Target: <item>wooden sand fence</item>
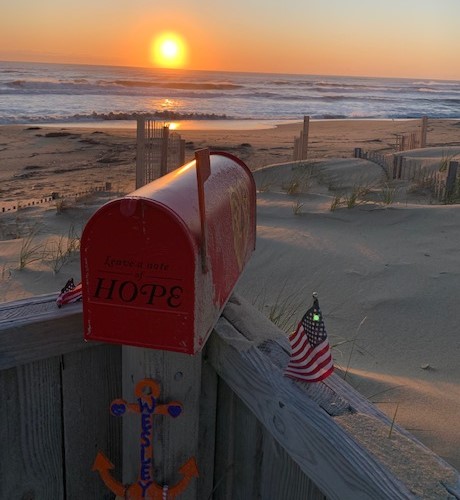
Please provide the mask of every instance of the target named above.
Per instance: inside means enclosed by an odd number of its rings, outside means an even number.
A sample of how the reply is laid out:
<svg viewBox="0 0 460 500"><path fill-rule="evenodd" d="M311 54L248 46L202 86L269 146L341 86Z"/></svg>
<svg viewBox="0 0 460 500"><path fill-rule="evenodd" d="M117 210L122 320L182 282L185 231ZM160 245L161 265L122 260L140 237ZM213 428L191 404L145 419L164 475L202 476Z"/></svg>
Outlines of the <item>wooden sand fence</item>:
<svg viewBox="0 0 460 500"><path fill-rule="evenodd" d="M386 175L389 179L391 170L393 163L393 154L383 154L379 152L373 151L363 151L362 148L354 148L354 158L366 159L381 166L384 171Z"/></svg>
<svg viewBox="0 0 460 500"><path fill-rule="evenodd" d="M300 132L299 137L294 139L294 147L293 160L296 161L306 160L308 155L309 126L309 116L304 116L303 127L302 131Z"/></svg>
<svg viewBox="0 0 460 500"><path fill-rule="evenodd" d="M396 157L394 153L420 148L425 148L427 144L427 133L428 117L422 117L420 123L420 130L418 135L414 132L407 134L397 134L395 142L394 151L390 153L385 153L373 151L365 151L361 148L354 148L354 157L366 159L380 165L390 177L394 162Z"/></svg>
<svg viewBox="0 0 460 500"><path fill-rule="evenodd" d="M185 500L280 500L371 499L460 498L460 474L398 426L335 374L318 384L301 384L282 376L289 357L287 338L272 323L240 298L232 296L202 353L192 356L168 352L168 364L163 361L165 352L83 341L81 303L75 303L58 309L55 304L56 293L0 305L0 499L113 499L103 480L111 487L136 482L139 471L139 445L140 419L138 415L120 417L110 416L109 406L116 397L133 402L133 385L146 374L160 381L163 401L181 401L185 411L176 419L155 415L154 472L157 483L176 484L187 471L182 465L192 456L196 458L200 477L191 477L186 489L178 498ZM97 451L102 451L110 461L92 471Z"/></svg>
<svg viewBox="0 0 460 500"><path fill-rule="evenodd" d="M460 201L460 170L458 161L449 161L443 170L431 170L424 168L416 158L407 158L401 155L395 155L393 163L392 178L397 179L407 180L422 188L431 190L435 198L439 201L448 203Z"/></svg>
<svg viewBox="0 0 460 500"><path fill-rule="evenodd" d="M412 132L408 134L400 134L396 135L395 151L398 152L420 148L425 148L427 139L427 131L428 119L426 116L421 118L420 123L420 132Z"/></svg>
<svg viewBox="0 0 460 500"><path fill-rule="evenodd" d="M154 120L143 117L137 117L137 144L136 167L136 189L173 170L184 164L185 160L185 140L182 140L179 134L175 132L171 132L169 125L165 124L160 124Z"/></svg>
<svg viewBox="0 0 460 500"><path fill-rule="evenodd" d="M92 186L88 189L76 192L73 192L62 194L55 192L51 193L51 195L37 199L33 199L9 201L3 201L0 207L0 213L15 212L22 209L38 206L48 203L72 199L78 200L76 199L98 192L110 192L112 188L111 182L105 182L104 184Z"/></svg>

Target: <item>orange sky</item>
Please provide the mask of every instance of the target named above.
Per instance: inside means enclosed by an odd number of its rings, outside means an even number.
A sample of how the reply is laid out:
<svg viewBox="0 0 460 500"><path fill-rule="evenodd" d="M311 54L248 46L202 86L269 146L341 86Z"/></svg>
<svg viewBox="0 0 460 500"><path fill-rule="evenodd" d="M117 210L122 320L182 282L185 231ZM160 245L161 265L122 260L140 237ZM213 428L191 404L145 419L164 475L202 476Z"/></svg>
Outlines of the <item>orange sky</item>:
<svg viewBox="0 0 460 500"><path fill-rule="evenodd" d="M160 3L149 0L80 0L78 4L53 0L16 0L3 7L0 22L0 60L12 60L142 66L152 66L149 50L152 39L164 30L178 32L187 41L187 68L192 69L318 74L418 77L460 80L460 38L458 34L460 15L460 0L325 0L321 2L306 0L287 0L283 2L268 0L234 0L230 4L221 0L178 0Z"/></svg>

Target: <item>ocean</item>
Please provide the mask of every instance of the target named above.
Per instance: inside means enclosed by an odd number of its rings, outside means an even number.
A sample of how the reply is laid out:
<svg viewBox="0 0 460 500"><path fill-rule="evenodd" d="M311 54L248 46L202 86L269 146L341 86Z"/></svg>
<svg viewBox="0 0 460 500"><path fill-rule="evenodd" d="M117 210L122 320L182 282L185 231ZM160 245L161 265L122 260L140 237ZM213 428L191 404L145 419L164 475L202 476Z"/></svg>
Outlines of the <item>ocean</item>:
<svg viewBox="0 0 460 500"><path fill-rule="evenodd" d="M89 124L116 122L130 120L141 114L166 121L187 120L225 121L229 125L244 122L249 123L299 121L307 114L313 119L405 119L422 117L459 119L460 115L460 82L425 79L410 79L222 72L59 64L0 62L0 124L66 123Z"/></svg>

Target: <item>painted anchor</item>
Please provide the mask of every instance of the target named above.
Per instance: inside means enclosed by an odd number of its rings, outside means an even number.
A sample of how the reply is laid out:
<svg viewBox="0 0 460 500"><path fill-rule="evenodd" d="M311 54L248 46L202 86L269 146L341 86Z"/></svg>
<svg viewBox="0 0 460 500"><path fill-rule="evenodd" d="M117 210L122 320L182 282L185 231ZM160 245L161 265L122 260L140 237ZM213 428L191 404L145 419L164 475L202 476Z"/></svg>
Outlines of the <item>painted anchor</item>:
<svg viewBox="0 0 460 500"><path fill-rule="evenodd" d="M110 472L115 467L102 451L97 454L92 470L99 472L101 478L107 487L116 495L125 499L134 500L142 499L157 500L173 500L186 489L193 477L198 477L198 470L195 458L191 458L178 470L183 477L175 486L161 485L154 482L152 473L153 459L153 416L157 414L168 415L174 418L178 417L182 411L181 403L174 401L167 404L158 404L158 398L160 394L160 386L154 379L143 379L135 386L135 393L138 403L128 403L122 399L113 400L109 409L113 416L122 416L128 411L141 414L140 455L140 468L137 482L127 486L124 485L113 477Z"/></svg>

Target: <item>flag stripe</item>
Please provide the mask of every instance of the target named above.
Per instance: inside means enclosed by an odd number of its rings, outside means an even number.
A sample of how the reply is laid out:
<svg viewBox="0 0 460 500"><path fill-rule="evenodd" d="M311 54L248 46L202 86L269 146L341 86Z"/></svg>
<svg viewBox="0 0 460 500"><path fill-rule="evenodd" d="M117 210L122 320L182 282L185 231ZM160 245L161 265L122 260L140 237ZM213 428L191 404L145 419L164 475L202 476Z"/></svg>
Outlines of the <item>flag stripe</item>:
<svg viewBox="0 0 460 500"><path fill-rule="evenodd" d="M296 374L300 374L304 373L308 368L308 373L316 374L317 373L332 366L332 359L329 352L325 352L322 356L316 358L313 362L308 365L301 364L301 365L288 366L286 369L286 373Z"/></svg>

